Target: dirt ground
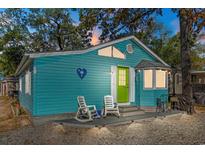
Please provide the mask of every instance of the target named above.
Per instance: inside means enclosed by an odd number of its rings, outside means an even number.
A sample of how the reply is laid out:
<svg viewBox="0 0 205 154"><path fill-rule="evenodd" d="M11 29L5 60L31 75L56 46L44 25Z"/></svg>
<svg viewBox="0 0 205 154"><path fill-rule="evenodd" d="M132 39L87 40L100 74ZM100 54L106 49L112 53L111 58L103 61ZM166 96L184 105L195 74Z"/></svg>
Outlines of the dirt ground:
<svg viewBox="0 0 205 154"><path fill-rule="evenodd" d="M184 114L171 117L167 117L162 119L157 118L153 120L145 121L141 122L117 126L113 126L98 128L76 128L68 126L52 123L39 126L29 126L12 131L0 133L0 144L96 144L159 144L205 144L205 113L198 113L191 116Z"/></svg>

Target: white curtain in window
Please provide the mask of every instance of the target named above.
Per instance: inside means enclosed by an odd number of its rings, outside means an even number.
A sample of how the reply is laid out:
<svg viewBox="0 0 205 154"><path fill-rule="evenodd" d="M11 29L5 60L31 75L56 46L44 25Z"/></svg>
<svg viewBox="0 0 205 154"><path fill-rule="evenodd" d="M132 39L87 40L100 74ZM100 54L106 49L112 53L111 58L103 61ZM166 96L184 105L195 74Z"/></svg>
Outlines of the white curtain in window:
<svg viewBox="0 0 205 154"><path fill-rule="evenodd" d="M125 55L120 51L116 48L114 46L113 48L113 57L123 59L125 59Z"/></svg>
<svg viewBox="0 0 205 154"><path fill-rule="evenodd" d="M98 50L98 55L102 56L111 57L112 57L112 46L111 46Z"/></svg>
<svg viewBox="0 0 205 154"><path fill-rule="evenodd" d="M144 70L144 88L153 88L153 70Z"/></svg>
<svg viewBox="0 0 205 154"><path fill-rule="evenodd" d="M113 57L121 59L125 59L125 55L119 50L113 46L109 46L105 48L103 48L98 50L98 55L103 56L109 57Z"/></svg>
<svg viewBox="0 0 205 154"><path fill-rule="evenodd" d="M156 70L156 88L166 88L166 71L160 70Z"/></svg>

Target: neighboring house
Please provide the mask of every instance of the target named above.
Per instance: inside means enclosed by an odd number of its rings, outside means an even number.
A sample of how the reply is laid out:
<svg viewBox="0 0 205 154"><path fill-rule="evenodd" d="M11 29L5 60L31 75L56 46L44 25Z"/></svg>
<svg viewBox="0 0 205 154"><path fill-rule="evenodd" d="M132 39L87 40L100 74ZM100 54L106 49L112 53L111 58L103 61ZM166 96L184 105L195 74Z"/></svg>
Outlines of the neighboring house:
<svg viewBox="0 0 205 154"><path fill-rule="evenodd" d="M2 78L4 79L2 80L0 85L1 93L0 95L3 96L10 96L13 92L18 90L18 79L15 77L4 77L6 78Z"/></svg>
<svg viewBox="0 0 205 154"><path fill-rule="evenodd" d="M194 94L196 92L204 92L205 94L205 71L191 71L191 80ZM176 92L173 92L173 90L172 91L172 93L177 94L182 94L182 77L181 72L178 72L174 74L175 79L174 86L175 90L174 90Z"/></svg>
<svg viewBox="0 0 205 154"><path fill-rule="evenodd" d="M197 102L197 103L204 104L205 104L205 71L191 71L191 80L193 95ZM178 72L174 74L174 78L176 79L172 81L175 83L170 85L174 85L174 90L173 87L171 91L170 91L172 95L181 95L182 93L182 76L180 71L178 71Z"/></svg>
<svg viewBox="0 0 205 154"><path fill-rule="evenodd" d="M167 78L170 67L161 59L134 36L130 36L112 41L83 50L75 51L55 52L39 53L25 54L15 74L19 77L19 99L21 104L35 116L58 114L72 112L76 112L78 107L77 102L77 96L84 96L88 104L96 105L97 109L100 110L103 108L103 97L106 95L111 95L114 97L114 101L121 105L130 105L137 106L143 109L156 109L156 98L168 93L168 80Z"/></svg>

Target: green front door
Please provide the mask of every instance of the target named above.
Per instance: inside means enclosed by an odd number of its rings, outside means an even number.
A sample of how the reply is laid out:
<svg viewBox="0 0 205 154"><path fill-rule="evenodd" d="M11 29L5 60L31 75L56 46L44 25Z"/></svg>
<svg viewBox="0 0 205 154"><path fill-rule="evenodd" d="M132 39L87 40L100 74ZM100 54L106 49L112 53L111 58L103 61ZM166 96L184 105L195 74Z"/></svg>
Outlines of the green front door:
<svg viewBox="0 0 205 154"><path fill-rule="evenodd" d="M117 76L117 99L118 103L125 103L129 102L129 68L127 67L118 67Z"/></svg>

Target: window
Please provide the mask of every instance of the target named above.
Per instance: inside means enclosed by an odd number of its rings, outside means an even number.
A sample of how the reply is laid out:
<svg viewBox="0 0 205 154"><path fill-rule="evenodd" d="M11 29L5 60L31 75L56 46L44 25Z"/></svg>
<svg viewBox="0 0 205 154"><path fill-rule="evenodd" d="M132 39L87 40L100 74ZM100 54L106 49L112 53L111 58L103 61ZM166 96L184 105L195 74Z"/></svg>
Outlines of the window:
<svg viewBox="0 0 205 154"><path fill-rule="evenodd" d="M160 70L156 70L156 88L166 88L166 71Z"/></svg>
<svg viewBox="0 0 205 154"><path fill-rule="evenodd" d="M19 91L22 92L22 78L20 76L19 81Z"/></svg>
<svg viewBox="0 0 205 154"><path fill-rule="evenodd" d="M98 53L98 55L102 56L111 57L112 57L112 46L110 46L99 50Z"/></svg>
<svg viewBox="0 0 205 154"><path fill-rule="evenodd" d="M125 55L120 51L116 48L112 46L111 46L98 50L98 55L103 56L109 57L113 57L121 59L125 59Z"/></svg>
<svg viewBox="0 0 205 154"><path fill-rule="evenodd" d="M25 93L30 94L31 94L31 72L29 71L27 71L25 77Z"/></svg>
<svg viewBox="0 0 205 154"><path fill-rule="evenodd" d="M144 70L144 88L153 88L153 70Z"/></svg>
<svg viewBox="0 0 205 154"><path fill-rule="evenodd" d="M118 48L113 47L113 57L123 59L125 59L125 55L117 49Z"/></svg>
<svg viewBox="0 0 205 154"><path fill-rule="evenodd" d="M131 54L132 52L133 54L133 49L132 44L128 44L126 47L127 52Z"/></svg>
<svg viewBox="0 0 205 154"><path fill-rule="evenodd" d="M126 86L126 70L119 70L119 84L117 85L122 86Z"/></svg>
<svg viewBox="0 0 205 154"><path fill-rule="evenodd" d="M166 71L160 70L144 70L144 88L167 88L167 81L168 83L167 79L168 80L167 78L168 76Z"/></svg>

